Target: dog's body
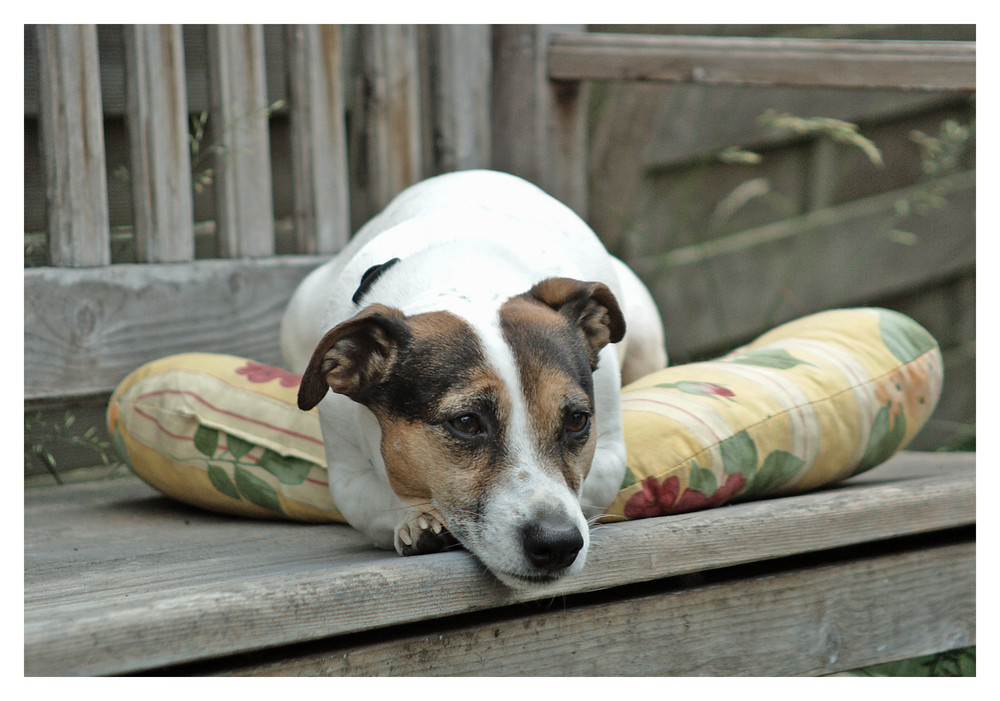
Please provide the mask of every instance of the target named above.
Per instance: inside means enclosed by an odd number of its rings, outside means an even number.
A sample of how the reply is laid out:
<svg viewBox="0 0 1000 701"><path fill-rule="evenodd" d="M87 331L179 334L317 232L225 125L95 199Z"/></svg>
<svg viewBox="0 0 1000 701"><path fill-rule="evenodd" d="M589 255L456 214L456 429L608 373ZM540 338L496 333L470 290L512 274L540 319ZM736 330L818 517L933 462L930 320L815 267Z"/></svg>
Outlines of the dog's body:
<svg viewBox="0 0 1000 701"><path fill-rule="evenodd" d="M622 340L627 316L630 334L623 355L628 380L666 365L660 319L650 295L630 270L609 255L592 231L569 209L520 178L488 171L470 171L437 177L409 188L359 231L343 251L304 280L291 301L282 324L282 349L292 370L305 371L298 401L304 409L317 404L327 453L331 494L343 515L377 545L407 554L439 550L450 532L504 583L518 587L546 581L582 569L589 540L587 518L599 515L615 497L626 469L619 396L622 378L619 354L610 344Z"/></svg>

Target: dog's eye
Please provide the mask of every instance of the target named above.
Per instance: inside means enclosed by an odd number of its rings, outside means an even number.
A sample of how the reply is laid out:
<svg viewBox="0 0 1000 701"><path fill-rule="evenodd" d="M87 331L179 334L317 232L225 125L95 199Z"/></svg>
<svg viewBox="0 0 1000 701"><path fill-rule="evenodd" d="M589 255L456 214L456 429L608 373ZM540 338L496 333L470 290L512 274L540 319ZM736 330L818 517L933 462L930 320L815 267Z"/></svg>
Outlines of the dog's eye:
<svg viewBox="0 0 1000 701"><path fill-rule="evenodd" d="M459 436L470 438L480 435L485 432L484 426L482 420L474 414L465 414L446 421L448 425Z"/></svg>
<svg viewBox="0 0 1000 701"><path fill-rule="evenodd" d="M589 413L582 411L575 411L568 415L564 423L564 430L567 434L575 436L582 434L589 428L591 418Z"/></svg>

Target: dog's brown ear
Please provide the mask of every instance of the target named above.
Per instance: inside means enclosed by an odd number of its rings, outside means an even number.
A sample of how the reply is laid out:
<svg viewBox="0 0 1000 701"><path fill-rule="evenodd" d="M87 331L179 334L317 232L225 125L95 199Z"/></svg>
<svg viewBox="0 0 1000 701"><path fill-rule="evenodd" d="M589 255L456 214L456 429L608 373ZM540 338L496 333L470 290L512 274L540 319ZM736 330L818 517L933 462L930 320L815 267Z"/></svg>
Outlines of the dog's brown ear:
<svg viewBox="0 0 1000 701"><path fill-rule="evenodd" d="M374 303L352 318L336 326L326 334L315 349L301 380L298 395L298 407L303 410L310 410L323 399L329 389L363 403L374 386L387 374L395 359L398 348L409 337L409 328L402 311Z"/></svg>
<svg viewBox="0 0 1000 701"><path fill-rule="evenodd" d="M605 284L598 282L584 282L569 278L553 277L539 282L530 290L529 294L562 314L582 330L590 346L592 365L596 365L597 353L609 343L618 343L625 335L625 320L615 296Z"/></svg>

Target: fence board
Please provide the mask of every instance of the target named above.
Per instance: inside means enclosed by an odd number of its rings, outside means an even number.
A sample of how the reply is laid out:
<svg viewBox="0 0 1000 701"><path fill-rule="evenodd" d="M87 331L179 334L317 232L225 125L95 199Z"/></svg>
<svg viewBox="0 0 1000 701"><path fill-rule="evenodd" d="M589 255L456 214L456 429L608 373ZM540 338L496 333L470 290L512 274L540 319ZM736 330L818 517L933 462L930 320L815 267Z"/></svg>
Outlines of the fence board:
<svg viewBox="0 0 1000 701"><path fill-rule="evenodd" d="M489 167L491 150L490 89L492 79L491 30L488 25L435 25L426 27L431 80L431 100L425 112L433 115L432 160L435 172L442 172Z"/></svg>
<svg viewBox="0 0 1000 701"><path fill-rule="evenodd" d="M281 366L278 328L286 303L300 280L323 260L317 257L291 256L249 261L206 260L184 265L120 265L84 270L33 268L24 270L24 398L66 397L111 391L124 376L143 363L172 354L196 351L230 353Z"/></svg>
<svg viewBox="0 0 1000 701"><path fill-rule="evenodd" d="M258 25L214 25L209 27L208 40L211 87L212 133L222 152L216 154L214 176L217 197L216 212L219 252L222 257L262 257L274 254L272 183L263 38L262 28Z"/></svg>
<svg viewBox="0 0 1000 701"><path fill-rule="evenodd" d="M407 558L373 550L350 528L232 519L174 504L138 481L127 480L31 491L25 501L25 674L108 674L320 638L631 583L975 523L975 455L903 453L867 474L867 482L851 481L838 488L810 494L611 525L595 530L585 572L536 591L513 592L483 573L473 556L461 551ZM262 542L279 543L280 547L261 548Z"/></svg>
<svg viewBox="0 0 1000 701"><path fill-rule="evenodd" d="M295 219L297 251L301 253L334 253L345 245L350 235L347 151L341 60L342 45L340 27L331 25L295 25L287 28L286 43L289 59L289 90L291 121L294 215Z"/></svg>
<svg viewBox="0 0 1000 701"><path fill-rule="evenodd" d="M948 202L945 207L899 220L897 203L921 192L923 186L883 194L768 225L703 244L675 250L661 256L626 260L648 282L666 321L668 350L674 362L682 362L694 355L744 341L781 322L822 309L863 304L975 268L975 171L939 180L934 188ZM911 246L894 239L890 232L897 227L917 236Z"/></svg>
<svg viewBox="0 0 1000 701"><path fill-rule="evenodd" d="M50 259L53 265L65 267L99 266L110 263L110 235L96 30L93 25L40 25L37 29L39 59L41 142L42 159L45 167Z"/></svg>
<svg viewBox="0 0 1000 701"><path fill-rule="evenodd" d="M498 25L493 28L494 60L492 99L493 126L492 155L494 167L522 177L534 183L585 217L587 206L586 113L588 89L586 84L575 82L553 82L548 79L547 64L550 36L557 31L567 31L582 25Z"/></svg>
<svg viewBox="0 0 1000 701"><path fill-rule="evenodd" d="M130 25L125 27L127 115L131 158L130 179L133 203L136 256L140 262L178 262L194 260L194 235L190 151L188 138L183 36L181 25Z"/></svg>
<svg viewBox="0 0 1000 701"><path fill-rule="evenodd" d="M914 90L975 90L975 42L927 42L664 36L579 33L553 36L549 53L548 73L551 78L565 80L622 79L725 84L788 85L909 89Z"/></svg>
<svg viewBox="0 0 1000 701"><path fill-rule="evenodd" d="M369 217L383 208L396 194L423 177L420 101L421 85L418 58L417 30L415 25L365 25L360 27L362 86L360 117L356 120L352 137L361 145L362 163L354 183L365 200L362 208Z"/></svg>

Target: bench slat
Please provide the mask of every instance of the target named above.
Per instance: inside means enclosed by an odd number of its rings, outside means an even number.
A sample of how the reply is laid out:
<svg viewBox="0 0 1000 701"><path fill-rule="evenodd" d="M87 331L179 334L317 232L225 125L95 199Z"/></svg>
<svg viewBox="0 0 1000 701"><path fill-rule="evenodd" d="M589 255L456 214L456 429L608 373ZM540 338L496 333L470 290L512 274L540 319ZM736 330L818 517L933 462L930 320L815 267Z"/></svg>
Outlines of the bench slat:
<svg viewBox="0 0 1000 701"><path fill-rule="evenodd" d="M721 84L786 85L937 90L975 90L975 42L883 41L632 35L592 33L554 35L549 53L548 77L561 80L624 79Z"/></svg>
<svg viewBox="0 0 1000 701"><path fill-rule="evenodd" d="M52 265L71 267L98 266L110 263L110 234L96 28L92 25L42 25L37 28L39 65L41 145L45 169L50 257Z"/></svg>
<svg viewBox="0 0 1000 701"><path fill-rule="evenodd" d="M736 505L689 514L610 525L595 529L586 572L536 592L516 593L494 582L468 553L457 551L408 559L372 550L348 527L243 521L209 514L175 504L132 480L30 490L25 503L25 674L110 674L151 668L511 604L895 537L975 523L975 454L901 454L862 478L814 494Z"/></svg>
<svg viewBox="0 0 1000 701"><path fill-rule="evenodd" d="M209 62L211 83L211 130L214 142L222 151L216 153L213 179L216 189L216 214L220 256L227 258L270 256L275 252L271 162L268 119L269 111L266 86L263 29L260 25L211 25L208 31Z"/></svg>
<svg viewBox="0 0 1000 701"><path fill-rule="evenodd" d="M701 583L584 607L562 607L478 623L443 626L348 646L338 637L307 652L278 650L254 660L227 660L225 665L198 671L225 675L300 676L439 676L772 676L821 675L975 644L975 542L960 543L742 577L743 569L721 582Z"/></svg>
<svg viewBox="0 0 1000 701"><path fill-rule="evenodd" d="M128 107L126 115L130 144L130 181L134 206L136 255L139 262L181 262L194 260L194 225L190 153L187 122L188 110L185 74L182 29L180 25L129 25L124 29Z"/></svg>
<svg viewBox="0 0 1000 701"><path fill-rule="evenodd" d="M297 253L335 253L345 245L350 236L347 147L344 99L344 82L341 75L342 30L336 25L293 25L286 28L291 126L293 191Z"/></svg>

